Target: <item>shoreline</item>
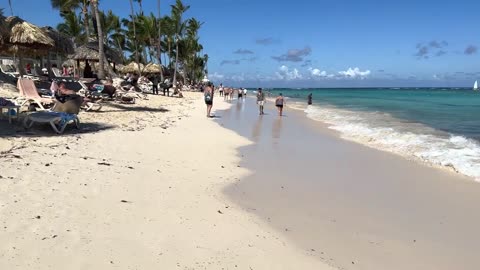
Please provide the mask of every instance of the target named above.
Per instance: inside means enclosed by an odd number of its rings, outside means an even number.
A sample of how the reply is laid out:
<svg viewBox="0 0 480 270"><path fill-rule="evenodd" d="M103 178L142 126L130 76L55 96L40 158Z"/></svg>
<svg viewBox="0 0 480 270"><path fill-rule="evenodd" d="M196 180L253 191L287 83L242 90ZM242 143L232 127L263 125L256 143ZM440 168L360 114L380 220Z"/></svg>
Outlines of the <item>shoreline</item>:
<svg viewBox="0 0 480 270"><path fill-rule="evenodd" d="M0 225L0 268L13 269L64 269L149 269L161 266L167 269L179 268L196 269L293 269L333 269L314 258L311 253L297 248L262 220L233 203L222 191L226 186L236 183L252 172L238 165L242 158L235 149L252 143L244 138L204 117L205 106L200 93L185 93L185 100L150 96L151 100L140 103L119 114L110 112L100 113L81 113L80 118L87 129L82 132L68 131L62 136L55 135L47 128L39 127L31 132L18 131L15 137L4 133L0 139L10 141L17 147L1 156L2 166L0 189L0 210L4 218ZM95 129L97 121L107 121L111 127L107 129ZM216 102L214 110L228 109L228 103Z"/></svg>
<svg viewBox="0 0 480 270"><path fill-rule="evenodd" d="M255 142L255 144L238 148L244 158L241 165L254 173L225 189L225 193L246 210L257 215L305 251L314 250L315 257L321 261L342 269L450 269L454 268L475 269L476 265L474 250L477 242L476 230L480 225L480 220L475 214L475 207L480 201L477 197L480 187L468 177L415 162L394 154L378 150L339 138L332 130L287 108L286 117L278 118L270 103L266 109L267 115L259 118L254 100L247 98L246 102L233 100L231 109L223 112L218 122L222 125Z"/></svg>
<svg viewBox="0 0 480 270"><path fill-rule="evenodd" d="M407 160L415 162L430 167L443 170L448 172L457 174L471 179L472 181L479 182L480 178L469 174L473 172L465 172L457 168L452 163L441 164L442 161L429 159L429 158L420 156L416 154L399 150L394 147L380 144L374 140L368 139L343 132L336 127L334 123L326 122L319 117L309 116L308 110L310 106L304 105L297 101L291 101L290 104L295 104L286 107L301 113L303 117L318 124L320 126L327 129L338 138L361 145L365 146L369 148L399 156ZM460 137L466 140L466 141L471 140L460 135L448 134L452 137ZM338 109L336 106L330 104L329 106ZM417 136L421 136L423 134L417 134ZM272 102L273 98L268 100ZM433 130L433 128L428 127L428 128ZM394 119L401 120L396 118Z"/></svg>

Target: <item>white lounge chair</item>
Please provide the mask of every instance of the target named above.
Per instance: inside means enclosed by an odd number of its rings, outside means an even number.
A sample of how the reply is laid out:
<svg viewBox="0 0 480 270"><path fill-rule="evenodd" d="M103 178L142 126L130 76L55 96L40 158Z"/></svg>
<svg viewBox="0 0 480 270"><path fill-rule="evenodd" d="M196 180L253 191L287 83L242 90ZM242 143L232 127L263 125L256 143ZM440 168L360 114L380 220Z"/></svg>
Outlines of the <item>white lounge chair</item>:
<svg viewBox="0 0 480 270"><path fill-rule="evenodd" d="M42 112L37 112L29 114L24 120L24 126L26 129L31 128L34 123L49 123L53 129L57 134L62 134L69 123L74 123L78 130L80 122L76 114L69 114L60 112L46 111Z"/></svg>

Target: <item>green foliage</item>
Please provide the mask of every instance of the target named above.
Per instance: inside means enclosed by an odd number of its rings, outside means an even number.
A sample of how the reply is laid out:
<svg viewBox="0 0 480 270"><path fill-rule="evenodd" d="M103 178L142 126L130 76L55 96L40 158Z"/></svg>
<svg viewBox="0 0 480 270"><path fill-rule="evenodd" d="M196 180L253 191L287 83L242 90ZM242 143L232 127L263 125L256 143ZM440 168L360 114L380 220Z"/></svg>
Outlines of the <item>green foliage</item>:
<svg viewBox="0 0 480 270"><path fill-rule="evenodd" d="M168 60L168 65L176 74L177 68L192 82L198 82L207 72L208 55L202 53L203 47L200 43L198 33L203 23L194 18L182 19L191 6L183 4L181 0L176 0L175 5L171 5L171 14L159 18L152 13L145 15L142 9L142 0L134 0L140 7L140 13L130 15L126 18L121 18L110 10L106 12L99 11L101 29L103 33L101 37L108 48L126 52L125 60L133 60L136 52L139 56L140 60L144 65L148 61L158 62L158 44L160 39L161 55ZM75 44L79 45L87 41L87 33L93 33L91 19L88 15L88 11L92 4L97 4L99 0L51 0L51 6L59 11L64 21L57 26L58 30L72 37ZM161 37L158 36L160 25ZM134 32L134 21L136 31Z"/></svg>

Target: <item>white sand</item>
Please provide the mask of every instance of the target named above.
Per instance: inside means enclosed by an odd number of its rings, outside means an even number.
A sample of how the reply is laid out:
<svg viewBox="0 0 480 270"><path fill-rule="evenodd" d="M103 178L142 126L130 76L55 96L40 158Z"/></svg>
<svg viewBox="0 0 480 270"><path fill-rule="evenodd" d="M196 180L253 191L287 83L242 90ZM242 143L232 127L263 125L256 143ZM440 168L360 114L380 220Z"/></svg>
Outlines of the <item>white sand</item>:
<svg viewBox="0 0 480 270"><path fill-rule="evenodd" d="M65 136L56 136L47 129L41 129L38 136L26 136L22 132L15 138L0 137L4 149L15 149L0 155L0 269L310 269L331 269L307 251L297 248L259 218L231 203L221 190L250 173L237 165L240 160L235 149L250 142L205 117L205 107L199 94L187 93L187 99L152 97L150 101L139 101L138 107L165 108L168 112L121 111L107 112L118 108L106 108L104 113L81 113L80 118L86 125L86 133L73 134L69 130ZM214 108L224 108L229 105L216 98ZM97 122L112 124L112 128L98 128Z"/></svg>

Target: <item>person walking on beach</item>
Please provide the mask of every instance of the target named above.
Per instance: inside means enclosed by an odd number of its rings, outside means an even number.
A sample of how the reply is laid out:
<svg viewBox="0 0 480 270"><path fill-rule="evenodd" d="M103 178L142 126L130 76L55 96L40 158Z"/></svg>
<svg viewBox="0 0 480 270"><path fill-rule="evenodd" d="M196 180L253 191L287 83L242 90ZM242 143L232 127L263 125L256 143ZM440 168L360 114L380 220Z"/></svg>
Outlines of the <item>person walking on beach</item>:
<svg viewBox="0 0 480 270"><path fill-rule="evenodd" d="M219 92L221 98L224 94L224 90L222 82L219 87Z"/></svg>
<svg viewBox="0 0 480 270"><path fill-rule="evenodd" d="M257 103L259 107L259 113L260 115L264 115L264 109L265 99L265 95L262 90L262 88L258 88L257 97Z"/></svg>
<svg viewBox="0 0 480 270"><path fill-rule="evenodd" d="M155 74L153 74L150 79L150 80L152 83L152 90L153 94L158 95L159 93L158 89L159 79L157 75Z"/></svg>
<svg viewBox="0 0 480 270"><path fill-rule="evenodd" d="M243 98L245 99L247 95L247 89L245 88L243 88Z"/></svg>
<svg viewBox="0 0 480 270"><path fill-rule="evenodd" d="M207 85L204 90L204 100L207 107L207 117L212 117L211 115L211 111L213 104L213 94L214 94L211 82L208 82Z"/></svg>
<svg viewBox="0 0 480 270"><path fill-rule="evenodd" d="M237 95L238 100L244 99L242 98L243 96L243 91L240 87L240 89L237 89L237 91L238 97Z"/></svg>
<svg viewBox="0 0 480 270"><path fill-rule="evenodd" d="M312 98L312 93L310 93L307 98L307 103L308 105L312 105L312 100L313 96Z"/></svg>
<svg viewBox="0 0 480 270"><path fill-rule="evenodd" d="M283 96L281 92L277 97L275 101L275 106L277 107L279 114L279 116L282 116L283 108L284 104L285 106L285 101Z"/></svg>

